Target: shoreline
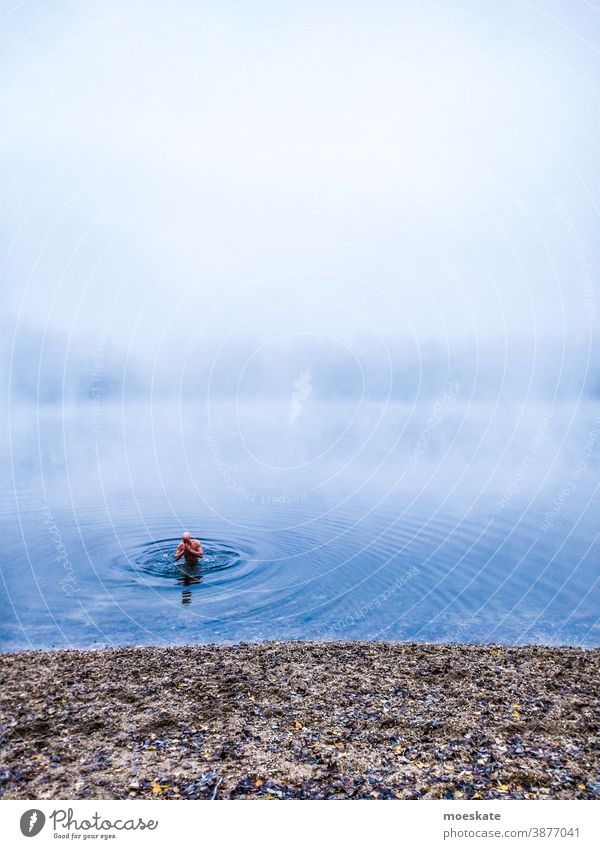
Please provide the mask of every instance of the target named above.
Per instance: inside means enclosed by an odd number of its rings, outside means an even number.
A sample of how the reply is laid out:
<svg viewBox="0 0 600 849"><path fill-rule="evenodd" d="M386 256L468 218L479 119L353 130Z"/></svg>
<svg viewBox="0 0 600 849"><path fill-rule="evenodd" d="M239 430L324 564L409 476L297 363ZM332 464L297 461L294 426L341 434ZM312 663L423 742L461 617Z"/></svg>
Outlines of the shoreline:
<svg viewBox="0 0 600 849"><path fill-rule="evenodd" d="M600 648L369 642L269 642L188 646L16 652L0 655L0 710L2 718L0 749L0 795L6 799L233 798L281 799L295 798L600 799Z"/></svg>

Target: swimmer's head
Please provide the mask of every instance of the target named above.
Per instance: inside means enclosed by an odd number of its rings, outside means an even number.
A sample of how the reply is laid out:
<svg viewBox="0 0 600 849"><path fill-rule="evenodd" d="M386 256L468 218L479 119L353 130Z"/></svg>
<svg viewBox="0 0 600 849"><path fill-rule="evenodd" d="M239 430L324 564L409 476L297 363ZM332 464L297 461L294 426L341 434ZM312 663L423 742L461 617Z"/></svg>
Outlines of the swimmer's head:
<svg viewBox="0 0 600 849"><path fill-rule="evenodd" d="M182 540L185 542L190 542L191 540L191 534L188 532L184 532L182 535Z"/></svg>

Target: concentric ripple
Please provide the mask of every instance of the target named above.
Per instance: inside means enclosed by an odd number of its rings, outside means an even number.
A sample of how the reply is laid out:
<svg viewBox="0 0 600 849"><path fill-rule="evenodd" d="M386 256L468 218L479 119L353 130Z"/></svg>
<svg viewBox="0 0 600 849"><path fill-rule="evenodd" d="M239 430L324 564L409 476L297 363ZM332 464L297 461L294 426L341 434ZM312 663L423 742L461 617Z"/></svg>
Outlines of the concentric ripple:
<svg viewBox="0 0 600 849"><path fill-rule="evenodd" d="M215 539L201 539L204 555L196 564L188 564L182 559L176 562L173 557L181 538L169 538L155 540L138 545L124 562L124 568L134 573L135 577L146 586L152 586L158 589L173 586L185 586L204 582L213 586L240 579L249 573L252 568L251 558L253 553L248 545Z"/></svg>

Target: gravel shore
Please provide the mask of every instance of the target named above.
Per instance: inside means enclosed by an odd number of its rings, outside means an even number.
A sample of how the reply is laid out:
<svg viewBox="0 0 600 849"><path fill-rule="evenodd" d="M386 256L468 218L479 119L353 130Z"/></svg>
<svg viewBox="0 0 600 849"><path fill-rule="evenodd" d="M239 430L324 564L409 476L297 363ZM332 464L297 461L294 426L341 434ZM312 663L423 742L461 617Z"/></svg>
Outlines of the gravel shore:
<svg viewBox="0 0 600 849"><path fill-rule="evenodd" d="M1 697L0 794L7 798L54 799L186 798L374 798L456 798L461 799L600 798L600 649L368 643L294 643L18 653L0 656Z"/></svg>

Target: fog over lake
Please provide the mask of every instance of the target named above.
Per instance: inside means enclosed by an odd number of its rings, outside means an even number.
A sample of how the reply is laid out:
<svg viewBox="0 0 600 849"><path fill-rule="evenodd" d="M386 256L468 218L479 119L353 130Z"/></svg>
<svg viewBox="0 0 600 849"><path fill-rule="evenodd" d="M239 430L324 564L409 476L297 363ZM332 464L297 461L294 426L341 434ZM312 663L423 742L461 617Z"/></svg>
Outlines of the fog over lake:
<svg viewBox="0 0 600 849"><path fill-rule="evenodd" d="M2 136L0 376L3 562L0 598L1 649L281 639L375 639L599 645L599 542L600 400L598 188L598 17L586 3L399 4L274 3L225 8L178 1L172 4L30 4L7 11L0 40L4 80ZM202 541L206 555L196 570L173 563L172 555L185 529Z"/></svg>

